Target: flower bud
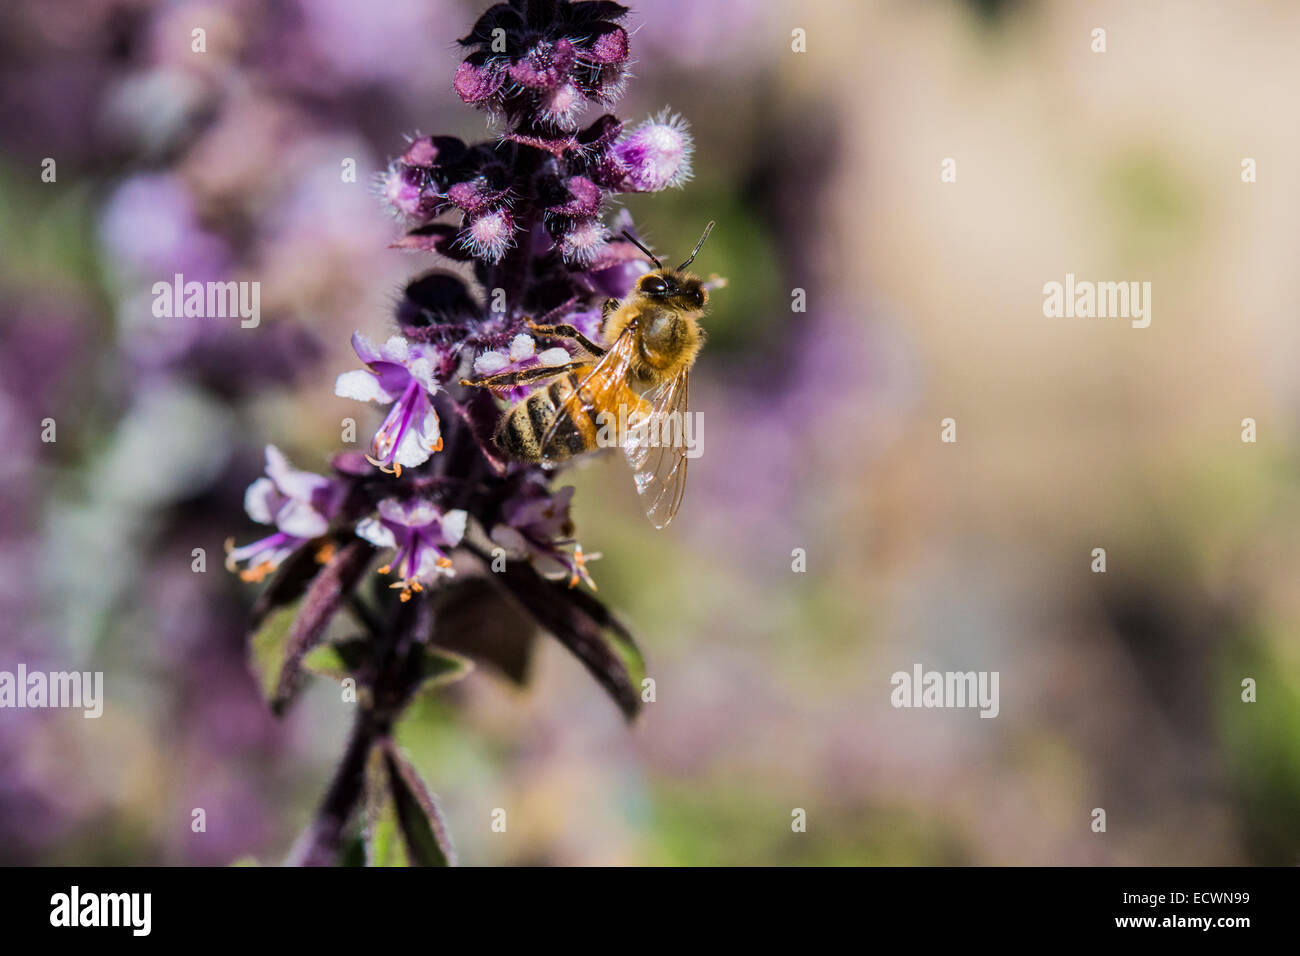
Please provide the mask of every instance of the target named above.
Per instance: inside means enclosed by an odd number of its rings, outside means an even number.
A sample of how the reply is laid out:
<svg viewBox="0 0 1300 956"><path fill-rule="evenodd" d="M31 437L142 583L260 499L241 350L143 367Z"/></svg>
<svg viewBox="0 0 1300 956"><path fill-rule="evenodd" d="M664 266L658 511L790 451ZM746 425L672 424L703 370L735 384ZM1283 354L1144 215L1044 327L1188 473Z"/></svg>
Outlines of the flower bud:
<svg viewBox="0 0 1300 956"><path fill-rule="evenodd" d="M515 222L509 211L503 208L497 208L485 212L471 219L460 235L459 244L477 258L493 263L499 261L506 251L514 242Z"/></svg>
<svg viewBox="0 0 1300 956"><path fill-rule="evenodd" d="M460 64L453 77L453 88L465 103L475 104L486 101L500 90L505 80L505 75L502 71L486 65L477 65L472 57Z"/></svg>
<svg viewBox="0 0 1300 956"><path fill-rule="evenodd" d="M610 187L624 192L653 192L680 186L692 176L690 157L694 147L686 121L678 115L670 116L665 112L643 124L631 133L619 139L608 152L604 172Z"/></svg>
<svg viewBox="0 0 1300 956"><path fill-rule="evenodd" d="M559 248L565 261L586 265L594 260L607 243L609 235L608 229L596 218L575 221L559 238Z"/></svg>
<svg viewBox="0 0 1300 956"><path fill-rule="evenodd" d="M418 218L423 209L425 176L422 170L398 161L389 165L388 169L381 175L380 190L383 199L396 216L408 218Z"/></svg>
<svg viewBox="0 0 1300 956"><path fill-rule="evenodd" d="M601 64L613 64L625 62L629 56L629 45L627 32L619 27L613 27L607 31L597 36L586 53L587 58Z"/></svg>
<svg viewBox="0 0 1300 956"><path fill-rule="evenodd" d="M446 193L447 200L465 212L471 214L477 214L502 203L506 198L506 191L493 189L480 179L456 183L449 187Z"/></svg>
<svg viewBox="0 0 1300 956"><path fill-rule="evenodd" d="M602 193L599 187L588 178L581 176L573 176L564 181L562 191L563 198L547 208L549 213L580 219L589 219L599 215L602 203Z"/></svg>
<svg viewBox="0 0 1300 956"><path fill-rule="evenodd" d="M560 85L574 65L576 58L573 44L568 40L562 38L553 44L545 41L538 43L524 58L510 66L508 70L510 78L521 86L536 90L551 90Z"/></svg>

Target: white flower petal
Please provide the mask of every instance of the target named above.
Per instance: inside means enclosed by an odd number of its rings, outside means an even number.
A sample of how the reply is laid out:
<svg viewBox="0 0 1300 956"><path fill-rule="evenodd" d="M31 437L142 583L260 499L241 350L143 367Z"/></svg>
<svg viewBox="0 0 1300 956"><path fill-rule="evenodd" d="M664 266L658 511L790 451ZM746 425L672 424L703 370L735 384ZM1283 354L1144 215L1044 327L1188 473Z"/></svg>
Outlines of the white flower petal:
<svg viewBox="0 0 1300 956"><path fill-rule="evenodd" d="M378 548L396 548L396 540L391 530L376 518L367 518L359 522L356 528L356 534L360 537Z"/></svg>
<svg viewBox="0 0 1300 956"><path fill-rule="evenodd" d="M290 466L286 457L276 446L269 444L265 446L265 469L267 474L272 480L276 480L278 473L282 473L288 470Z"/></svg>
<svg viewBox="0 0 1300 956"><path fill-rule="evenodd" d="M253 521L263 524L270 524L284 499L270 479L266 477L259 477L249 485L245 492L244 505L247 514Z"/></svg>
<svg viewBox="0 0 1300 956"><path fill-rule="evenodd" d="M329 479L314 473L292 468L287 459L279 449L269 444L266 448L266 470L268 475L282 494L294 499L309 503L317 492L328 487Z"/></svg>
<svg viewBox="0 0 1300 956"><path fill-rule="evenodd" d="M438 384L435 378L435 372L433 362L427 357L421 356L408 363L407 367L410 374L426 391L432 393L438 391Z"/></svg>
<svg viewBox="0 0 1300 956"><path fill-rule="evenodd" d="M475 373L482 376L493 374L507 367L511 363L506 355L498 351L487 351L477 357L474 364Z"/></svg>
<svg viewBox="0 0 1300 956"><path fill-rule="evenodd" d="M520 333L513 338L509 347L509 358L511 362L519 362L534 355L536 350L535 340L529 335L525 333Z"/></svg>
<svg viewBox="0 0 1300 956"><path fill-rule="evenodd" d="M498 524L493 529L490 536L491 540L508 552L517 556L527 555L529 549L527 541L518 530L508 525Z"/></svg>
<svg viewBox="0 0 1300 956"><path fill-rule="evenodd" d="M404 365L407 361L410 353L410 345L405 338L396 335L389 338L380 350L385 360Z"/></svg>
<svg viewBox="0 0 1300 956"><path fill-rule="evenodd" d="M360 401L376 401L382 404L387 404L392 402L398 397L390 393L381 386L378 377L366 370L355 370L340 374L336 380L335 395Z"/></svg>
<svg viewBox="0 0 1300 956"><path fill-rule="evenodd" d="M413 528L422 528L431 524L439 519L440 515L439 509L430 501L422 500L415 500L407 503L405 511L405 522Z"/></svg>
<svg viewBox="0 0 1300 956"><path fill-rule="evenodd" d="M377 506L377 510L382 518L393 523L404 525L408 524L407 517L407 509L404 503L397 499L387 498L380 501Z"/></svg>
<svg viewBox="0 0 1300 956"><path fill-rule="evenodd" d="M456 509L448 512L443 516L441 526L443 539L450 546L454 546L460 543L465 533L468 516L466 510Z"/></svg>
<svg viewBox="0 0 1300 956"><path fill-rule="evenodd" d="M290 500L283 505L276 516L276 526L281 531L296 537L311 538L325 533L328 529L328 521L305 502Z"/></svg>
<svg viewBox="0 0 1300 956"><path fill-rule="evenodd" d="M532 559L534 569L543 576L552 579L567 577L572 573L572 569L554 556L546 554L537 554Z"/></svg>
<svg viewBox="0 0 1300 956"><path fill-rule="evenodd" d="M439 575L456 576L453 567L440 565L440 556L430 548L426 548L421 553L418 567L414 576L419 580L429 583L436 579Z"/></svg>
<svg viewBox="0 0 1300 956"><path fill-rule="evenodd" d="M430 406L425 411L423 420L419 422L412 422L403 434L394 452L393 461L405 468L417 467L427 461L432 454L440 436L440 424L435 410Z"/></svg>

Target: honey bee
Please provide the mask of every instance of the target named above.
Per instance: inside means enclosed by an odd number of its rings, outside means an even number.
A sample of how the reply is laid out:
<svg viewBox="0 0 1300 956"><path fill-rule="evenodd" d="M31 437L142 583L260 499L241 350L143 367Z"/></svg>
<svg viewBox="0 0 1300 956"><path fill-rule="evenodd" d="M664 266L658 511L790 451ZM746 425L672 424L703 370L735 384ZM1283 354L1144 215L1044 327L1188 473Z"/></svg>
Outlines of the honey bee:
<svg viewBox="0 0 1300 956"><path fill-rule="evenodd" d="M534 333L573 340L589 355L560 366L537 367L462 380L462 384L498 389L553 380L510 408L500 420L493 441L506 456L528 463L556 464L615 442L622 448L634 476L645 513L656 529L666 527L679 509L683 497L689 458L682 427L688 412L689 372L706 338L699 324L707 304L710 287L722 281L707 283L684 270L691 265L715 224L710 220L692 254L675 269L668 268L626 230L623 235L649 257L656 268L642 276L624 300L608 299L602 307L601 345L589 340L571 325L529 325Z"/></svg>

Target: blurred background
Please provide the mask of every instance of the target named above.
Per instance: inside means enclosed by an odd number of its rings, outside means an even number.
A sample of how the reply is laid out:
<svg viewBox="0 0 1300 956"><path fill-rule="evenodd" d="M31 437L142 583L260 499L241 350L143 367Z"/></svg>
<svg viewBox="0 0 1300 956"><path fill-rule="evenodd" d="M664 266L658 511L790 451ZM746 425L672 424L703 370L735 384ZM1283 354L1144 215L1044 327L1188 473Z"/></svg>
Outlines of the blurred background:
<svg viewBox="0 0 1300 956"><path fill-rule="evenodd" d="M1300 383L1294 373L1300 354L1300 137L1289 92L1300 87L1300 8L1288 2L799 2L643 0L630 15L635 78L616 112L634 122L670 104L694 124L697 178L683 189L626 204L655 247L681 256L709 217L720 223L698 266L725 275L691 391L707 430L683 509L670 529L656 533L642 517L626 467L608 456L572 470L579 531L604 597L639 635L658 694L631 730L579 664L554 641L539 642L522 688L483 669L404 723L399 737L442 804L463 862L478 864L1295 864L1300 857ZM0 864L279 863L320 798L351 721L334 685L319 679L280 721L262 703L246 660L245 626L255 591L220 568L223 540L254 536L241 499L271 441L299 467L324 471L347 415L368 435L374 413L331 394L334 376L355 366L349 334L384 335L400 285L435 261L386 247L398 234L370 184L413 131L485 138L486 121L451 92L455 44L486 4L445 0L11 1L0 24L0 670L104 670L107 702L100 720L61 710L0 710ZM152 318L150 287L173 276L261 281L262 325ZM1000 672L1000 715L890 707L891 674L924 668ZM1083 279L1152 282L1152 322L1044 318L1042 286L1070 272ZM508 808L509 832L490 832L494 807ZM1258 703L1241 702L1243 678L1258 681ZM940 443L940 420L952 417L958 442ZM190 52L194 27L206 29L207 53ZM1257 420L1259 442L1241 442L1245 417ZM791 832L793 809L807 810L807 833ZM1090 571L1096 547L1107 549L1107 573ZM206 810L207 832L191 832L192 809ZM209 555L206 574L190 569L195 547ZM1107 810L1107 833L1091 832L1096 807ZM1257 161L1258 182L1241 182L1246 157ZM44 418L56 420L57 442L41 442Z"/></svg>

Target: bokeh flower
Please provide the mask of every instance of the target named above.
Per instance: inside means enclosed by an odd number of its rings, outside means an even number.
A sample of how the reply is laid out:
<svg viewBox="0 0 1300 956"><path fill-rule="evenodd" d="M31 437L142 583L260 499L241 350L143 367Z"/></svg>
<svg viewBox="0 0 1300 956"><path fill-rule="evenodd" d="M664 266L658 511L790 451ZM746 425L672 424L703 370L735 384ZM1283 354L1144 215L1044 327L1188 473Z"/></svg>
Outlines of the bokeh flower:
<svg viewBox="0 0 1300 956"><path fill-rule="evenodd" d="M596 586L587 569L586 562L600 558L600 554L584 554L580 544L573 539L574 527L570 511L574 488L568 485L551 493L540 481L528 481L517 494L502 506L502 521L493 528L490 536L493 542L513 556L529 560L540 573L549 578L566 578L570 588L582 581L594 590Z"/></svg>
<svg viewBox="0 0 1300 956"><path fill-rule="evenodd" d="M249 517L260 524L275 525L275 533L236 549L231 541L227 542L226 567L246 581L261 581L304 543L325 534L346 493L345 487L335 479L292 468L279 448L269 444L266 448L266 476L257 479L245 490L245 509Z"/></svg>

